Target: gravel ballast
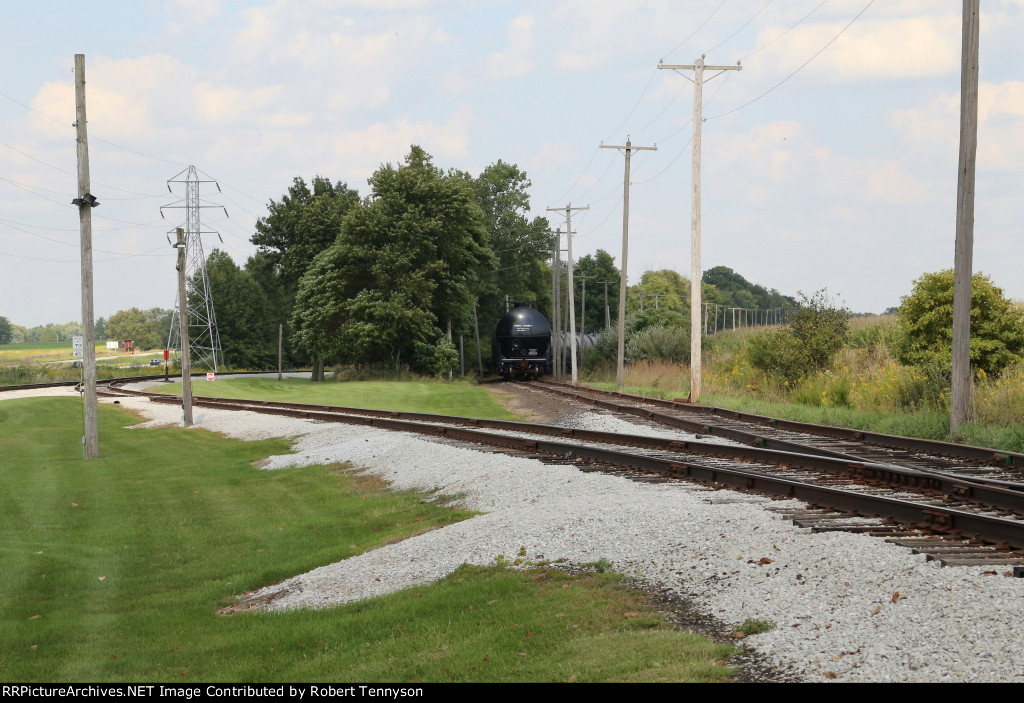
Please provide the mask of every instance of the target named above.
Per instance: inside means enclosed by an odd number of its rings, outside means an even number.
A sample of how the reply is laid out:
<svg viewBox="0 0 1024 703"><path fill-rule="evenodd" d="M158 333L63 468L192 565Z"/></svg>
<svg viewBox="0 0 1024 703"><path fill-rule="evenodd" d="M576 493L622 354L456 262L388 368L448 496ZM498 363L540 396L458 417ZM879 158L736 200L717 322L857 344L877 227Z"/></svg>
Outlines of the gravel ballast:
<svg viewBox="0 0 1024 703"><path fill-rule="evenodd" d="M994 576L981 567L944 568L878 538L842 533L811 534L764 507L800 504L683 483L642 483L615 476L474 449L396 432L250 413L195 408L196 426L246 440L275 436L294 438L295 454L271 457L264 468L270 470L305 464L347 461L381 476L394 486L459 496L459 503L485 514L288 579L253 595L275 595L265 606L274 609L328 606L377 595L442 578L463 563L492 564L499 555L512 556L525 546L528 558L566 559L578 564L607 558L615 568L659 590L691 600L705 614L733 626L751 618L777 623L773 630L744 639L745 645L807 681L1024 681L1024 641L1017 628L1024 619L1024 580L1002 576L1010 567L994 567ZM604 414L583 412L574 419L581 426L638 434L681 434L629 423ZM180 407L121 398L122 405L142 411L152 421L138 426L180 424Z"/></svg>

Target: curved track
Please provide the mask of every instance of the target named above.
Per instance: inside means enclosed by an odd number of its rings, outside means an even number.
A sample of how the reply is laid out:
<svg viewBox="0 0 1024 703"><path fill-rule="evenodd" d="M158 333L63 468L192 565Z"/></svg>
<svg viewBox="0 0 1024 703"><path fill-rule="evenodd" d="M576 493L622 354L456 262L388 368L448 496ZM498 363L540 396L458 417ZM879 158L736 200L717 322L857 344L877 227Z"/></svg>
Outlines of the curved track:
<svg viewBox="0 0 1024 703"><path fill-rule="evenodd" d="M1024 482L947 473L891 462L878 462L830 449L800 445L790 439L769 441L744 430L699 424L702 433L726 436L725 429L743 444L727 444L594 431L551 425L317 405L196 397L195 405L230 410L243 410L398 430L480 445L598 470L624 470L643 480L685 479L780 497L799 499L818 507L802 511L784 510L785 516L810 529L866 532L926 553L945 564L1024 565L1024 499ZM155 402L181 404L176 396L123 389L118 386L138 380L160 380L153 376L103 381L99 392L107 396L125 395L144 396ZM651 419L651 412L639 398L623 411L620 404L597 400L591 395L584 402ZM668 422L679 428L680 417ZM60 387L74 384L41 384Z"/></svg>
<svg viewBox="0 0 1024 703"><path fill-rule="evenodd" d="M912 468L799 452L576 429L552 425L317 405L198 397L193 400L197 406L284 415L330 422L342 422L410 432L497 448L540 458L642 473L648 481L653 476L693 480L786 498L796 498L841 514L804 511L790 518L815 529L841 529L931 543L930 554L946 563L1024 564L1024 512L1024 485L993 485L968 479L939 477ZM180 398L159 394L113 389L106 392L146 396L155 402L179 404ZM950 538L936 542L931 534Z"/></svg>

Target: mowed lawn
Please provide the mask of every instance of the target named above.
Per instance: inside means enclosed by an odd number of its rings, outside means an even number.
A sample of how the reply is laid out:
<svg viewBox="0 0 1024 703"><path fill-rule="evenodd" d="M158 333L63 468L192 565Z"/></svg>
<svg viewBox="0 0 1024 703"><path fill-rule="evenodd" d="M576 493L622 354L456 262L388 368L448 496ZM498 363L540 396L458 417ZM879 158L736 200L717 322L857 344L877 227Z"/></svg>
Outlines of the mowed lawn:
<svg viewBox="0 0 1024 703"><path fill-rule="evenodd" d="M318 611L217 613L245 592L396 540L470 517L468 512L447 507L436 496L387 490L379 480L335 464L262 472L251 463L288 449L283 439L244 443L192 428L130 429L136 420L116 407L100 405L100 460L81 460L81 404L74 398L0 400L0 556L0 668L5 682L62 681L397 681L714 681L731 675L725 662L735 650L670 628L611 573L569 575L559 571L466 567L440 582L349 605Z"/></svg>
<svg viewBox="0 0 1024 703"><path fill-rule="evenodd" d="M275 378L225 377L212 382L201 379L192 379L193 396L235 398L317 404L372 409L443 414L456 416L515 420L520 418L503 407L493 394L483 387L462 383L449 383L429 381L362 381L313 383L307 378L286 378L280 381ZM153 389L160 392L181 394L181 382Z"/></svg>

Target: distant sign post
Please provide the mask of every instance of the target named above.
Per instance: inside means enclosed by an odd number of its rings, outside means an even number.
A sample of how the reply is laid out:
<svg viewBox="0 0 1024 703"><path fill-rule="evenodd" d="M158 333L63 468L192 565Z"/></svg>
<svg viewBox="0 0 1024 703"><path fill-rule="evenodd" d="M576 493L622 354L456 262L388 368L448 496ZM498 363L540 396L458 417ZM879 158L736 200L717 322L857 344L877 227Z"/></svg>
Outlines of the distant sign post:
<svg viewBox="0 0 1024 703"><path fill-rule="evenodd" d="M84 336L73 336L72 342L73 350L73 357L84 357Z"/></svg>
<svg viewBox="0 0 1024 703"><path fill-rule="evenodd" d="M208 372L206 378L207 381L214 381L215 379L215 374L212 372Z"/></svg>

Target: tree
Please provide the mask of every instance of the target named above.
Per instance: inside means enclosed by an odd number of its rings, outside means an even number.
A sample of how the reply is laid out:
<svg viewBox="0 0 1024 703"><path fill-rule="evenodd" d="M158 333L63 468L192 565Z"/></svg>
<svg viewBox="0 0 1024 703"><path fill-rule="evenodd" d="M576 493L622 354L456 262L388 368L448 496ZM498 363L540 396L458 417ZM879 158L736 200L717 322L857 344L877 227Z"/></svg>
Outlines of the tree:
<svg viewBox="0 0 1024 703"><path fill-rule="evenodd" d="M277 327L269 313L267 301L259 285L248 271L241 270L226 252L214 249L206 260L211 296L215 303L215 310L224 363L229 367L259 369L272 368L275 363L277 347Z"/></svg>
<svg viewBox="0 0 1024 703"><path fill-rule="evenodd" d="M916 280L911 294L902 298L897 314L898 336L896 348L897 356L901 363L950 372L952 360L953 269L924 274ZM1024 347L1024 313L1005 297L1001 289L994 285L988 276L976 272L972 277L970 358L972 366L989 374L996 374L1012 362L1020 360Z"/></svg>
<svg viewBox="0 0 1024 703"><path fill-rule="evenodd" d="M575 272L578 289L575 296L582 311L582 276L586 276L587 290L586 320L581 321L580 328L593 332L605 329L606 316L604 304L605 298L605 281L609 282L607 288L609 315L612 326L617 324L618 315L620 272L615 265L615 259L605 250L599 248L595 255L588 254L576 261Z"/></svg>
<svg viewBox="0 0 1024 703"><path fill-rule="evenodd" d="M137 307L133 307L127 310L121 310L110 316L108 323L108 333L111 338L119 340L133 339L138 347L144 347L143 341L150 333L149 321L145 313Z"/></svg>
<svg viewBox="0 0 1024 703"><path fill-rule="evenodd" d="M259 247L259 252L247 265L272 304L268 308L273 327L280 324L285 326L286 347L291 353L293 361L308 362L292 339L290 320L300 280L316 257L334 243L341 230L341 223L350 211L360 206L359 193L342 182L333 183L323 176L314 176L311 188L298 176L279 202L269 201L267 217L258 219L251 241ZM314 359L314 381L323 377L323 359Z"/></svg>
<svg viewBox="0 0 1024 703"><path fill-rule="evenodd" d="M174 311L160 308L152 308L146 311L134 307L127 310L119 311L110 317L107 322L108 338L118 340L133 339L137 349L163 348L169 330L170 320Z"/></svg>
<svg viewBox="0 0 1024 703"><path fill-rule="evenodd" d="M270 201L268 205L269 214L256 222L256 232L250 239L269 259L282 279L293 292L297 289L298 282L315 257L330 246L338 236L344 216L353 208L359 205L359 194L341 181L334 184L322 176L314 176L311 189L301 177L295 177L292 184L280 202Z"/></svg>
<svg viewBox="0 0 1024 703"><path fill-rule="evenodd" d="M844 346L848 333L849 311L836 305L824 289L809 298L802 293L798 293L800 304L797 310L789 316L784 327L759 334L751 338L747 353L752 366L768 373L775 373L790 381L794 381L813 372L827 368L836 354Z"/></svg>
<svg viewBox="0 0 1024 703"><path fill-rule="evenodd" d="M629 294L627 302L627 310L637 312L648 307L659 309L664 308L681 313L688 312L689 306L683 302L688 301L689 281L674 270L668 269L645 271L642 275L639 283L629 288ZM641 305L641 295L643 301Z"/></svg>
<svg viewBox="0 0 1024 703"><path fill-rule="evenodd" d="M11 344L13 337L13 330L12 325L7 317L0 316L0 344Z"/></svg>
<svg viewBox="0 0 1024 703"><path fill-rule="evenodd" d="M351 211L342 224L341 234L331 247L316 257L300 283L292 319L298 346L316 357L341 359L349 363L370 363L388 360L398 368L403 362L419 364L418 343L442 347L438 343L449 320L456 324L471 315L481 273L494 267L495 261L489 249L481 211L469 183L459 174L444 175L421 148L414 145L402 166L383 165L369 180L372 195L365 206Z"/></svg>
<svg viewBox="0 0 1024 703"><path fill-rule="evenodd" d="M554 246L554 239L547 219L543 217L528 218L530 203L528 188L532 185L526 174L515 165L499 160L487 167L475 178L463 172L449 174L461 178L471 186L483 216L483 226L487 233L487 240L495 259L494 267L482 275L479 287L479 317L488 330L505 311L504 305L505 295L512 301L528 301L551 317L551 269L546 263Z"/></svg>

